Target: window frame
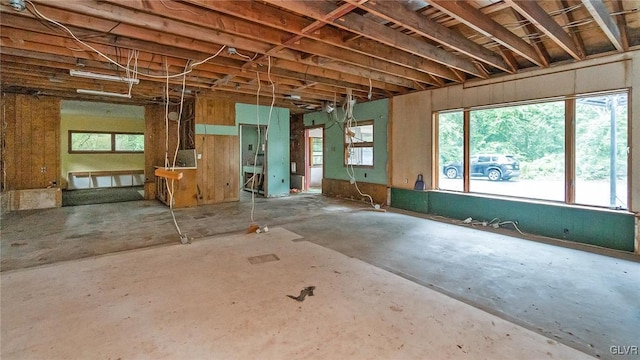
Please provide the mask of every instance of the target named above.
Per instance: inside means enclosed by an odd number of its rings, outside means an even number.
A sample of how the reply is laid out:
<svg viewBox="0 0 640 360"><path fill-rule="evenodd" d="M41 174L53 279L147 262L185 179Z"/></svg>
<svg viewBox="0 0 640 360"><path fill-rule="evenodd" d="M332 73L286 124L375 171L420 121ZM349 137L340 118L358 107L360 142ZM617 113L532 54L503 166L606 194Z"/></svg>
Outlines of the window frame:
<svg viewBox="0 0 640 360"><path fill-rule="evenodd" d="M616 90L578 94L525 101L517 101L484 106L444 109L432 112L433 123L432 128L434 141L432 149L433 153L432 158L433 163L432 170L434 190L451 191L459 193L472 194L502 198L514 198L526 201L538 202L538 201L612 210L627 211L631 203L630 179L631 169L631 157L627 155L627 191L626 208L579 203L575 202L576 160L576 126L575 122L576 114L576 99L619 94L627 94L627 147L631 144L630 140L631 118L631 92L629 88L621 88ZM470 134L469 123L471 111L544 103L564 100L565 134L565 146L564 183L565 195L563 200L550 200L511 195L491 194L470 191L470 182L468 165L470 161ZM457 190L440 189L440 174L441 170L439 140L439 114L462 110L465 122L464 128L463 159L465 166L463 181L463 191Z"/></svg>
<svg viewBox="0 0 640 360"><path fill-rule="evenodd" d="M138 132L128 132L112 131L72 130L68 130L68 153L71 154L139 154L144 153L144 149L138 151L122 150L116 150L116 135L140 135L144 137L144 133ZM110 142L111 150L73 150L73 144L72 140L73 138L73 134L109 134L111 138ZM143 145L144 148L144 142Z"/></svg>
<svg viewBox="0 0 640 360"><path fill-rule="evenodd" d="M321 137L309 137L309 163L311 167L319 167L323 166L324 160L324 155L323 157L324 149L324 139ZM321 147L321 151L314 151L313 147L316 142L319 142ZM319 162L314 161L315 156L321 157Z"/></svg>
<svg viewBox="0 0 640 360"><path fill-rule="evenodd" d="M347 131L350 129L345 126L343 134L343 151L344 157L343 165L346 167L371 168L374 168L375 164L375 153L374 149L375 137L375 127L374 120L362 120L353 123L355 124L351 128L366 126L372 126L372 133L373 141L351 142L350 144L347 140ZM372 148L372 160L370 165L349 164L349 148Z"/></svg>

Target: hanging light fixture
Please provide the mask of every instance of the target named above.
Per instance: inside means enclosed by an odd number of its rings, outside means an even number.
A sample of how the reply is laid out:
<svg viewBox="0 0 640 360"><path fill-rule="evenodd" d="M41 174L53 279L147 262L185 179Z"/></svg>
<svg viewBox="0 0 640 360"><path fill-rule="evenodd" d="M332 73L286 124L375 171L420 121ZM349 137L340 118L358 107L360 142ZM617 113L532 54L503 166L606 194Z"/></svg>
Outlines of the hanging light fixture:
<svg viewBox="0 0 640 360"><path fill-rule="evenodd" d="M77 93L82 94L94 95L99 96L119 97L122 98L131 98L131 95L129 94L115 93L96 90L84 89L77 89Z"/></svg>
<svg viewBox="0 0 640 360"><path fill-rule="evenodd" d="M139 79L129 78L103 74L77 70L69 70L70 75L76 77L80 77L92 79L112 81L121 82L132 84L139 84Z"/></svg>

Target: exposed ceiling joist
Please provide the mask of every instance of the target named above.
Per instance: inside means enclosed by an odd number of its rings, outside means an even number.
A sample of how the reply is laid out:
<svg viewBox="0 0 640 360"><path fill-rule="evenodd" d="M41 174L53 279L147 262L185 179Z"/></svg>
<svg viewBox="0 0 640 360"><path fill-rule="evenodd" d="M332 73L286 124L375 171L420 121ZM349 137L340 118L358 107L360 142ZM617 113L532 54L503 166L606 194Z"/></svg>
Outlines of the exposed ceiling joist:
<svg viewBox="0 0 640 360"><path fill-rule="evenodd" d="M447 67L452 67L476 76L485 77L471 62L423 41L401 33L360 15L350 13L329 23L336 26L356 33L367 38L376 40L385 44L427 59L434 61L432 75L449 78L451 73ZM321 21L329 13L335 10L335 6L330 3L313 1L308 2L302 1L265 0L267 2L294 12L308 16Z"/></svg>
<svg viewBox="0 0 640 360"><path fill-rule="evenodd" d="M446 46L478 60L507 72L511 72L512 70L499 55L488 49L464 37L460 34L417 13L408 9L401 4L384 1L368 2L361 4L354 0L346 0L350 3L356 5L372 14L401 26L416 33Z"/></svg>
<svg viewBox="0 0 640 360"><path fill-rule="evenodd" d="M553 2L509 1L377 0L242 0L86 0L78 1L30 0L24 9L9 6L6 1L0 1L0 91L96 101L101 98L76 93L77 89L117 92L128 91L122 84L111 84L100 80L71 78L70 70L79 69L97 73L124 76L132 74L132 62L136 63L139 83L131 89L131 99L116 100L139 104L162 102L165 96L169 73L169 98L179 97L183 81L190 97L197 94L254 103L258 91L260 104L269 104L273 89L276 105L290 107L292 113L316 110L326 101L342 101L349 92L363 102L467 81L567 61L567 54L597 56L622 47L623 51L639 48L640 13L623 0L585 0L591 11L578 0L557 0ZM291 101L290 94L300 96L301 100Z"/></svg>
<svg viewBox="0 0 640 360"><path fill-rule="evenodd" d="M622 40L620 31L616 23L601 0L582 0L582 3L589 12L600 27L607 37L618 51L624 51L623 41Z"/></svg>
<svg viewBox="0 0 640 360"><path fill-rule="evenodd" d="M524 17L550 38L570 55L577 60L581 60L585 58L585 54L581 53L574 42L571 36L535 1L515 0L504 0L509 4Z"/></svg>
<svg viewBox="0 0 640 360"><path fill-rule="evenodd" d="M429 2L435 7L475 30L492 39L498 43L517 53L537 65L544 66L544 61L541 60L534 47L513 33L484 14L476 8L465 2L460 1L440 0L433 0Z"/></svg>

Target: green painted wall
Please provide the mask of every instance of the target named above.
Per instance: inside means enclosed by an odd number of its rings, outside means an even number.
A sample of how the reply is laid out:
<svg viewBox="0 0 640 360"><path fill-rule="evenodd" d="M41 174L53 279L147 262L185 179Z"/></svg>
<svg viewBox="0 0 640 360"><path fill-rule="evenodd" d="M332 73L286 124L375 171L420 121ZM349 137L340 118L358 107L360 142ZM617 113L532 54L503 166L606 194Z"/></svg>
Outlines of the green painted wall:
<svg viewBox="0 0 640 360"><path fill-rule="evenodd" d="M427 214L429 213L429 208L428 204L429 192L424 191L408 190L396 188L391 188L391 206L397 208Z"/></svg>
<svg viewBox="0 0 640 360"><path fill-rule="evenodd" d="M353 114L355 119L359 121L374 120L374 167L354 167L356 181L380 184L387 184L387 171L388 153L387 149L388 129L388 112L389 103L388 99L384 99L355 105ZM325 112L317 112L304 115L304 126L325 125L324 154L324 178L343 180L350 180L344 161L344 141L343 124L334 120L337 119L342 120L344 116L342 109L336 109L330 116Z"/></svg>
<svg viewBox="0 0 640 360"><path fill-rule="evenodd" d="M267 179L267 196L271 197L288 196L290 188L290 149L289 143L290 139L290 114L289 109L273 107L267 138L267 164L268 168ZM260 125L267 125L269 119L270 107L236 103L236 128L239 124Z"/></svg>
<svg viewBox="0 0 640 360"><path fill-rule="evenodd" d="M634 251L634 215L627 213L603 209L591 209L582 207L529 202L507 199L499 199L475 195L433 191L426 192L392 188L391 193L391 206L408 210L462 220L470 217L474 219L490 221L496 217L503 221L518 220L520 230L527 233L631 252Z"/></svg>

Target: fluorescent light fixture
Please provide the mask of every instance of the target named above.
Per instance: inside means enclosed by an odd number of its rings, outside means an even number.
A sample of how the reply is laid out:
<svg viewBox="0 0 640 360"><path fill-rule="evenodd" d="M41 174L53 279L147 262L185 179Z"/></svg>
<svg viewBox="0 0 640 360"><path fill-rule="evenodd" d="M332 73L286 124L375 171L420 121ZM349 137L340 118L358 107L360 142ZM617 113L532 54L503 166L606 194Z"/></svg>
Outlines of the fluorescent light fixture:
<svg viewBox="0 0 640 360"><path fill-rule="evenodd" d="M82 94L94 95L101 96L108 96L112 97L131 98L130 94L126 94L107 92L95 90L83 89L77 89L77 93Z"/></svg>
<svg viewBox="0 0 640 360"><path fill-rule="evenodd" d="M71 76L102 80L122 82L133 84L139 84L139 79L128 78L110 75L95 73L83 71L75 70L71 69L69 72Z"/></svg>

